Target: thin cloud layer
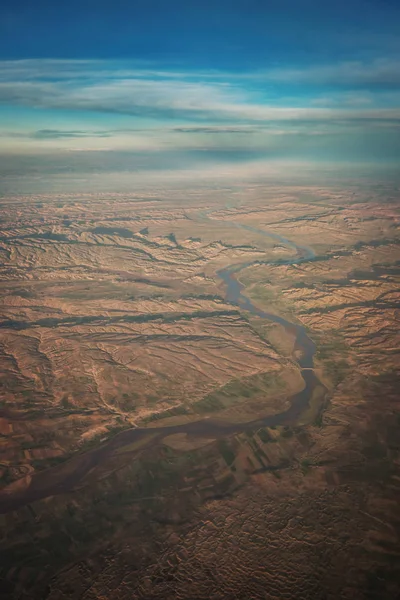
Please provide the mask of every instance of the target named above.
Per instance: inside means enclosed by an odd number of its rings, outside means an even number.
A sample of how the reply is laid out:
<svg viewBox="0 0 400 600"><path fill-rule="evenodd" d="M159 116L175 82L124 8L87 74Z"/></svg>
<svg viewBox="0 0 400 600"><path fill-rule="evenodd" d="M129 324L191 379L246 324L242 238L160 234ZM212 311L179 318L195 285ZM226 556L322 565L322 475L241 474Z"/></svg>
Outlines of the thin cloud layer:
<svg viewBox="0 0 400 600"><path fill-rule="evenodd" d="M141 152L157 171L149 153L162 165L179 155L179 165L190 167L197 161L219 160L222 164L233 160L247 162L256 158L305 160L395 161L400 159L400 80L397 60L387 58L312 66L271 68L265 71L245 72L163 69L160 65L119 60L65 60L35 59L0 62L0 152L36 154L75 152Z"/></svg>
<svg viewBox="0 0 400 600"><path fill-rule="evenodd" d="M369 62L355 61L349 61L336 64L321 65L317 66L310 65L304 68L287 68L270 70L265 73L265 79L272 81L276 81L296 83L309 83L316 84L321 86L330 85L350 87L382 87L400 87L400 60L392 58L379 58Z"/></svg>
<svg viewBox="0 0 400 600"><path fill-rule="evenodd" d="M317 120L342 118L395 119L399 118L397 107L379 106L379 91L374 94L374 89L367 89L369 109L365 108L365 98L356 89L353 94L347 92L346 109L336 106L334 111L328 112L318 107L318 99L327 100L325 88L327 84L334 84L339 88L345 84L352 84L355 88L360 84L381 84L400 91L400 61L374 60L371 64L347 63L294 69L286 68L267 71L263 73L184 73L156 70L129 70L124 62L110 61L55 61L48 60L0 61L0 102L37 108L97 111L160 118L224 119L265 120L312 119ZM287 89L288 82L297 94L297 103L293 104ZM285 95L279 95L279 83L285 85ZM349 111L349 106L358 107L358 111ZM298 84L303 86L301 92L296 88ZM335 91L330 90L330 94L335 96Z"/></svg>

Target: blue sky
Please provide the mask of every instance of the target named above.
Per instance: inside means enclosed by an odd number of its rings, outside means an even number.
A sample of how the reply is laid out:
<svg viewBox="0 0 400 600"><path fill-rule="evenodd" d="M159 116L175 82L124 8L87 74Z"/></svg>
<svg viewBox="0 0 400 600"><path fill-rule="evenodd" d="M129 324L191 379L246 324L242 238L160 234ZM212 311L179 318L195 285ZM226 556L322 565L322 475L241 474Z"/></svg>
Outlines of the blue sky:
<svg viewBox="0 0 400 600"><path fill-rule="evenodd" d="M334 3L311 0L248 1L220 0L166 2L153 0L100 2L2 1L0 24L0 153L8 158L4 163L23 173L33 163L35 172L55 172L70 163L72 170L170 171L203 167L226 170L227 163L251 172L255 165L260 170L274 163L302 163L397 165L400 161L400 2L391 0L340 0Z"/></svg>

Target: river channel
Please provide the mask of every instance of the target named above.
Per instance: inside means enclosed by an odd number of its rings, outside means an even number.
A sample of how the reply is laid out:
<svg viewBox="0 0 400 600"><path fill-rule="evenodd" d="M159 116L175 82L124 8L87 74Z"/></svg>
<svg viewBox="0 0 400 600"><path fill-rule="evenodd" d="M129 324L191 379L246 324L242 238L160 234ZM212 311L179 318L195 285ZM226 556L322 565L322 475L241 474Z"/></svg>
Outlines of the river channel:
<svg viewBox="0 0 400 600"><path fill-rule="evenodd" d="M281 325L296 335L294 359L298 364L304 383L304 388L290 398L290 407L284 411L255 421L244 423L229 423L210 417L193 422L170 426L140 427L126 430L121 432L92 450L72 458L64 463L33 475L26 485L18 487L15 482L0 492L0 514L10 512L30 503L53 495L72 492L87 473L118 449L148 437L148 444L153 446L167 436L178 433L184 433L191 436L200 436L213 439L239 433L248 429L280 425L294 425L307 406L317 385L323 392L324 388L313 371L313 359L317 347L309 337L305 328L297 323L293 323L280 316L266 312L257 307L245 293L245 288L237 277L240 272L251 266L259 264L273 265L282 264L297 264L313 259L315 255L311 247L299 246L277 234L237 223L224 221L225 225L249 230L258 235L272 238L296 252L295 256L287 259L268 260L258 260L246 263L234 264L218 271L217 276L226 286L225 298L227 302L249 313ZM200 217L208 219L208 215L204 212Z"/></svg>

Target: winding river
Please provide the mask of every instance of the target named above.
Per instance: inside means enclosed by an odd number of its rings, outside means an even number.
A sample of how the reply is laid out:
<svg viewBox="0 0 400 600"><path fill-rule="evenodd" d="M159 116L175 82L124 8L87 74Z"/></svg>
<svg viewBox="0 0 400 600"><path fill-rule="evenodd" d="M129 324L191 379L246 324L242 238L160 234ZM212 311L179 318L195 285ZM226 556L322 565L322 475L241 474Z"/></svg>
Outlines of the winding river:
<svg viewBox="0 0 400 600"><path fill-rule="evenodd" d="M94 449L83 454L74 457L64 463L33 475L31 479L15 482L0 492L0 514L10 512L30 503L53 495L71 492L87 473L116 450L139 440L148 439L148 444L154 445L170 434L183 433L192 436L200 436L215 439L258 427L280 425L293 425L307 407L313 392L317 386L324 392L324 388L313 371L313 360L316 349L314 342L308 337L306 329L281 317L264 311L257 307L245 293L244 287L236 277L241 271L251 266L259 264L298 264L314 258L315 254L311 248L304 246L299 246L275 233L271 233L238 223L228 222L230 226L248 230L259 235L271 238L296 251L296 256L284 260L280 259L271 261L259 260L228 266L218 271L217 276L226 286L226 301L252 314L279 324L296 335L294 350L304 383L304 388L290 398L290 405L287 410L255 421L244 423L229 423L210 417L193 422L170 426L141 427L123 431ZM201 219L209 219L208 214L202 212Z"/></svg>

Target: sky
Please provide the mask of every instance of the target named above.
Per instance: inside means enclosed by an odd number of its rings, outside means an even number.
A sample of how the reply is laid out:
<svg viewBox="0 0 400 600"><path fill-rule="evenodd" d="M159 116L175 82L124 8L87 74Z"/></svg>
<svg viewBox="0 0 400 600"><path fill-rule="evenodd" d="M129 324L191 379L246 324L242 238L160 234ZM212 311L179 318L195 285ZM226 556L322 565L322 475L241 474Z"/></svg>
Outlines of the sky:
<svg viewBox="0 0 400 600"><path fill-rule="evenodd" d="M90 182L90 178L107 173L123 173L144 179L159 175L230 177L234 175L251 179L256 174L297 169L344 167L400 170L400 2L396 0L338 0L333 3L313 0L175 0L89 1L3 0L0 10L0 178L10 187L17 178L59 178Z"/></svg>

